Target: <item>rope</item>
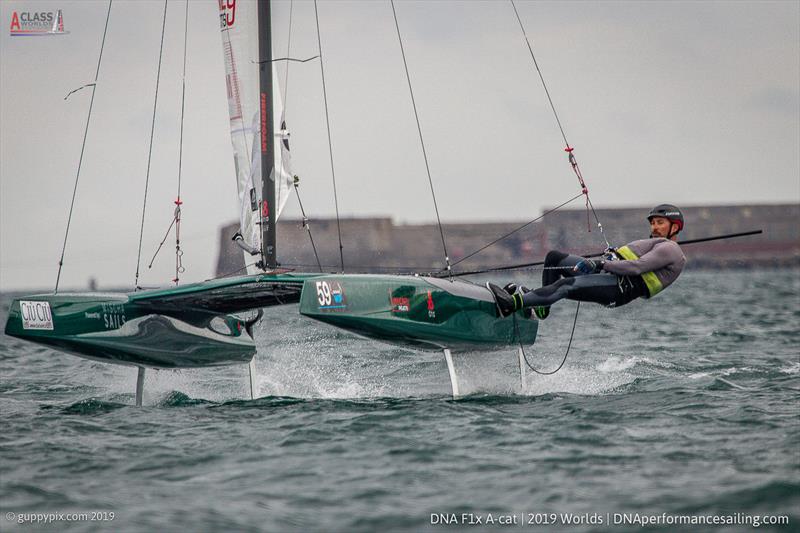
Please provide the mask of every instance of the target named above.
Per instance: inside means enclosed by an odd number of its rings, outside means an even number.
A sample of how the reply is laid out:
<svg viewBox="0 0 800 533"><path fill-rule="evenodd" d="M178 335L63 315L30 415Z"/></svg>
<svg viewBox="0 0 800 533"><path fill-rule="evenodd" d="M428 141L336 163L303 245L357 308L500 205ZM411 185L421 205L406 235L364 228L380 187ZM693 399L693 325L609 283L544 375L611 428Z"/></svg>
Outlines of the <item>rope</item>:
<svg viewBox="0 0 800 533"><path fill-rule="evenodd" d="M541 371L533 367L529 362L520 338L517 320L516 313L512 314L514 322L515 334L519 340L519 346L527 367L536 374L543 375L552 375L560 371L566 362L574 336L581 302L578 300L576 309L571 332L567 348L560 364L555 370L549 371Z"/></svg>
<svg viewBox="0 0 800 533"><path fill-rule="evenodd" d="M270 60L258 61L252 61L252 63L259 64L269 63L283 61L291 62L304 63L308 62L319 57L318 55L304 59L292 58L291 57L275 58Z"/></svg>
<svg viewBox="0 0 800 533"><path fill-rule="evenodd" d="M428 275L421 272L430 272L430 267L421 268L416 266L392 266L370 265L349 265L350 271L363 272L368 272L376 270L382 270L393 271L397 273L406 273L410 275ZM301 268L307 268L316 267L321 269L321 271L330 271L338 267L338 265L328 265L293 263L287 263L283 262L282 266Z"/></svg>
<svg viewBox="0 0 800 533"><path fill-rule="evenodd" d="M527 45L530 54L548 100L550 106L565 144L565 150L568 154L568 158L572 168L577 177L582 190L582 194L586 196L587 215L588 217L588 210L591 210L603 238L608 248L612 247L604 233L603 228L595 209L589 197L588 190L573 152L574 148L569 143L540 68L536 59L529 39L516 7L514 0L510 0L513 9Z"/></svg>
<svg viewBox="0 0 800 533"><path fill-rule="evenodd" d="M140 261L141 256L146 207L150 173L155 122L156 115L161 66L163 55L163 49L167 8L167 0L165 0L162 23L162 29L156 83L150 139L146 175L140 233L134 289L139 290Z"/></svg>
<svg viewBox="0 0 800 533"><path fill-rule="evenodd" d="M85 84L82 86L72 90L64 97L65 102L72 94L73 94L85 88L90 87L94 87L96 84L96 82L92 82Z"/></svg>
<svg viewBox="0 0 800 533"><path fill-rule="evenodd" d="M334 197L336 214L337 228L339 246L341 271L344 272L343 248L341 234L341 230L337 190L335 176L335 170L333 156L327 95L324 72L324 65L319 24L317 0L314 0L315 15L320 63L323 91L327 133Z"/></svg>
<svg viewBox="0 0 800 533"><path fill-rule="evenodd" d="M534 268L545 264L545 261L534 262L521 264L501 266L478 270L472 271L465 271L454 273L453 276L455 277L502 271L517 270L534 270ZM586 258L599 257L605 255L606 251L589 254L582 254L582 257ZM543 267L542 270L559 269L569 269L574 267Z"/></svg>
<svg viewBox="0 0 800 533"><path fill-rule="evenodd" d="M97 65L95 77L95 81L89 84L83 86L92 86L92 92L82 144L69 212L61 255L58 264L57 278L53 294L57 293L64 260L66 247L71 223L79 180L86 143L88 135L88 131L92 113L97 81L99 76L102 57L106 38L112 3L113 0L109 0L106 20Z"/></svg>
<svg viewBox="0 0 800 533"><path fill-rule="evenodd" d="M166 232L162 240L159 244L156 251L152 257L150 262L148 265L148 269L151 269L157 256L167 239L172 228L175 224L178 216L174 216L171 223Z"/></svg>
<svg viewBox="0 0 800 533"><path fill-rule="evenodd" d="M475 251L463 257L451 265L455 266L479 253L500 241L505 239L533 223L558 210L582 196L582 193L579 194L568 200L556 207L547 211L538 217L520 226L508 233L498 238Z"/></svg>
<svg viewBox="0 0 800 533"><path fill-rule="evenodd" d="M435 211L444 253L447 273L451 273L451 267L449 255L447 249L434 188L433 184L427 155L412 86L402 39L397 18L394 0L391 0L391 5L402 57L409 90L422 150L427 174Z"/></svg>
<svg viewBox="0 0 800 533"><path fill-rule="evenodd" d="M299 177L294 175L294 184L295 190L302 216L302 225L307 231L312 247L319 272L323 272L323 270L315 244L309 223L300 197L299 188Z"/></svg>
<svg viewBox="0 0 800 533"><path fill-rule="evenodd" d="M255 262L244 265L246 266L240 268L233 271L230 271L221 275L215 277L209 278L204 281L210 281L227 277L240 272L245 271L251 266L256 266L259 262Z"/></svg>

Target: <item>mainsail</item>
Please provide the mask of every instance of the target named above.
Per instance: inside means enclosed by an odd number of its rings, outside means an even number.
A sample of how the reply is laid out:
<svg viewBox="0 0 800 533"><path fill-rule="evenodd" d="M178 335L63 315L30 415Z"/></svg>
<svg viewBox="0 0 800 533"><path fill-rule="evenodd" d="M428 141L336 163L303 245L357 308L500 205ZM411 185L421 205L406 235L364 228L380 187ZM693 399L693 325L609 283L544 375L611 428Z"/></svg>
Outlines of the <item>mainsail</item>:
<svg viewBox="0 0 800 533"><path fill-rule="evenodd" d="M294 177L290 168L289 138L282 107L275 68L271 61L271 48L269 26L269 3L239 0L219 0L221 31L225 65L230 127L240 207L240 244L245 249L246 263L249 255L262 254L264 266L275 267L275 224L290 195Z"/></svg>

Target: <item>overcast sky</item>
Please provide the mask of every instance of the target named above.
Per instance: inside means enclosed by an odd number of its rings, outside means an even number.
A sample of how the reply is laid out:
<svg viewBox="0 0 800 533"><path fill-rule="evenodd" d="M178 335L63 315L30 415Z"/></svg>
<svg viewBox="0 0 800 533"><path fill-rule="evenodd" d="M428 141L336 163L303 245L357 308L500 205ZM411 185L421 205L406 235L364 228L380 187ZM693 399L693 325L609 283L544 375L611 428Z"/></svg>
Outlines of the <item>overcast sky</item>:
<svg viewBox="0 0 800 533"><path fill-rule="evenodd" d="M800 202L800 3L796 2L516 2L570 142L574 146L593 200L597 207L650 205L665 202L684 204ZM577 183L567 164L561 139L509 2L396 2L396 6L441 215L444 221L527 220L578 193ZM53 288L91 93L87 88L63 100L69 91L93 80L107 7L105 1L0 1L0 289ZM322 2L319 12L340 210L344 216L391 216L398 222L430 222L435 218L390 5L384 1ZM62 287L84 287L93 275L102 286L132 285L135 272L163 3L114 1L62 278ZM217 254L218 226L236 219L237 206L216 0L190 2L182 197L185 282L211 277ZM177 185L184 1L169 1L142 263L143 272L170 222ZM287 105L295 172L300 175L302 200L311 218L334 215L319 62L291 65ZM62 9L67 35L40 37L10 37L11 12L49 11ZM317 55L313 2L294 1L291 56L302 58ZM171 237L152 271L143 273L142 284L163 286L173 277L174 241ZM275 6L273 43L280 56L286 51L289 1ZM290 217L300 212L294 198L286 209Z"/></svg>

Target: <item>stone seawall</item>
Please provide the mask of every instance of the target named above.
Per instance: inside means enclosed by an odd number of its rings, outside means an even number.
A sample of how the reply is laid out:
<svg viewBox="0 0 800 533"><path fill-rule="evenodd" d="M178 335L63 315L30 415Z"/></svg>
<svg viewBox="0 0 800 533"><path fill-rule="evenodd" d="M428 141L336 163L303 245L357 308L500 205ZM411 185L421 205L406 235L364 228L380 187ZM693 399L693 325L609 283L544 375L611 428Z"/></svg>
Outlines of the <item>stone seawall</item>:
<svg viewBox="0 0 800 533"><path fill-rule="evenodd" d="M800 204L773 205L699 206L684 207L686 230L680 234L683 240L763 229L762 235L691 245L684 248L690 267L740 268L800 266ZM450 258L455 270L474 270L541 260L550 248L581 254L603 251L605 242L592 216L584 209L562 209L517 231L527 221L445 223L443 228ZM395 225L390 218L346 218L340 220L345 270L349 272L429 272L444 268L445 263L439 231L435 224ZM298 270L319 270L308 234L301 221L289 219L278 222L278 249L281 266ZM648 228L645 218L650 207L596 210L606 237L614 246L647 236ZM339 271L340 264L336 219L315 219L309 224L324 271ZM238 222L221 227L217 276L240 272L244 267L243 253L230 239L238 228ZM514 233L466 260L460 260L491 242L514 231Z"/></svg>

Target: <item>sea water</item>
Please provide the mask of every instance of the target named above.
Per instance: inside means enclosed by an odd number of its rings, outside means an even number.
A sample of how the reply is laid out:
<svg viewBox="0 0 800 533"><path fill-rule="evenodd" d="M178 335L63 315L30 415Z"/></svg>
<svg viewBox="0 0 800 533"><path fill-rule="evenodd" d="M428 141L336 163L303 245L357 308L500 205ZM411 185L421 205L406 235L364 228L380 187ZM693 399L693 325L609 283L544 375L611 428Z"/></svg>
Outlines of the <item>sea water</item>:
<svg viewBox="0 0 800 533"><path fill-rule="evenodd" d="M258 326L257 386L260 398L250 401L247 366L179 371L147 371L144 408L133 407L136 369L92 362L5 336L0 337L0 531L551 531L727 531L800 530L800 270L698 272L689 270L669 289L651 301L639 300L617 310L581 305L572 347L562 370L547 377L528 372L526 387L521 389L516 351L453 354L463 397L454 401L444 358L437 352L417 352L359 338L297 315L295 306L269 309ZM544 372L557 368L564 356L577 304L565 301L541 324L539 340L525 350L530 365ZM2 295L0 317L4 324L12 296Z"/></svg>

